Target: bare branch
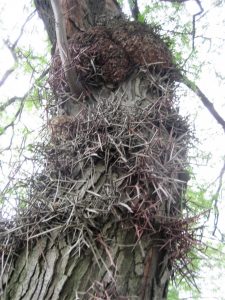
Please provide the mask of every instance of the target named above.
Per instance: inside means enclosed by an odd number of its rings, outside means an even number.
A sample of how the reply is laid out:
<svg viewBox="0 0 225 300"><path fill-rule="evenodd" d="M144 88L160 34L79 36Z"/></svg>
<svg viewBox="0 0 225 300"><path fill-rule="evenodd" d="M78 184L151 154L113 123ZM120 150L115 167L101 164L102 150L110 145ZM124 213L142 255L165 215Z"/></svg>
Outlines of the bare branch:
<svg viewBox="0 0 225 300"><path fill-rule="evenodd" d="M199 7L199 11L195 14L193 15L192 20L192 51L194 50L195 46L196 27L196 20L197 16L201 15L204 11L203 6L201 4L200 0L195 0L195 1ZM160 0L164 2L178 3L182 3L190 1L191 0Z"/></svg>
<svg viewBox="0 0 225 300"><path fill-rule="evenodd" d="M21 100L20 105L13 118L11 122L5 126L6 127L1 128L0 136L4 134L6 130L10 127L13 127L15 125L15 121L16 121L18 117L20 117L23 110L24 102L26 98L25 96L22 101Z"/></svg>
<svg viewBox="0 0 225 300"><path fill-rule="evenodd" d="M17 101L22 101L24 98L25 97L27 96L27 92L23 97L19 97L15 96L9 99L7 100L9 101L7 101L1 105L0 106L0 112L4 111L6 108Z"/></svg>
<svg viewBox="0 0 225 300"><path fill-rule="evenodd" d="M133 18L138 21L138 16L139 18L140 13L138 5L138 1L136 0L129 0L129 2L128 0L129 4L132 15Z"/></svg>
<svg viewBox="0 0 225 300"><path fill-rule="evenodd" d="M18 61L18 59L15 51L15 47L10 45L10 44L9 40L5 40L4 43L6 47L7 47L11 54L14 61L14 65L5 72L0 80L0 88L3 85L8 78L14 71L16 69L16 65Z"/></svg>
<svg viewBox="0 0 225 300"><path fill-rule="evenodd" d="M215 197L214 203L213 207L214 206L215 213L214 214L215 218L214 219L214 226L213 235L215 235L215 231L216 233L219 218L219 214L218 203L219 195L223 185L223 179L225 172L225 157L224 159L224 163L222 168L220 172L220 174L218 178L219 180L218 186L214 197Z"/></svg>
<svg viewBox="0 0 225 300"><path fill-rule="evenodd" d="M34 87L34 85L21 97L15 96L9 99L4 103L0 105L0 112L4 111L7 107L14 103L18 101L22 101L21 102L27 97ZM49 67L48 69L44 70L42 73L35 81L38 81L44 78L49 71Z"/></svg>
<svg viewBox="0 0 225 300"><path fill-rule="evenodd" d="M7 107L14 103L18 101L20 102L19 107L14 116L11 122L5 126L1 128L0 135L0 136L4 134L8 128L12 127L13 128L17 119L20 118L21 115L23 110L25 100L31 92L35 86L35 82L30 89L21 97L17 97L17 96L11 98L7 101L4 104L0 105L0 112L4 111ZM34 81L36 82L40 80L45 77L45 76L49 71L49 69L47 69Z"/></svg>
<svg viewBox="0 0 225 300"><path fill-rule="evenodd" d="M192 24L192 49L193 51L195 47L195 43L196 27L196 17L200 15L204 12L204 10L202 6L200 1L199 0L195 0L198 5L200 9L197 13L193 15Z"/></svg>
<svg viewBox="0 0 225 300"><path fill-rule="evenodd" d="M36 10L34 10L26 19L22 26L19 34L17 38L13 44L12 44L11 48L14 50L23 34L24 30L25 27L28 22L32 19L35 14Z"/></svg>
<svg viewBox="0 0 225 300"><path fill-rule="evenodd" d="M53 9L55 20L55 25L57 41L57 45L59 49L60 56L62 63L63 68L71 91L77 98L79 98L81 94L83 89L81 84L78 79L78 77L75 71L72 67L68 44L66 31L65 22L63 14L61 5L59 0L51 0L51 4Z"/></svg>
<svg viewBox="0 0 225 300"><path fill-rule="evenodd" d="M21 28L20 32L17 38L13 44L10 43L9 40L5 40L4 42L6 46L9 50L13 58L14 62L14 66L10 68L5 72L0 80L0 87L4 84L7 79L14 71L16 67L16 64L18 60L15 50L16 47L22 35L23 35L24 29L27 23L31 20L34 15L35 11L33 11L27 18L23 24Z"/></svg>
<svg viewBox="0 0 225 300"><path fill-rule="evenodd" d="M14 72L15 68L13 67L9 69L4 73L4 74L0 80L0 87L4 84L7 79L11 74L12 73Z"/></svg>
<svg viewBox="0 0 225 300"><path fill-rule="evenodd" d="M213 103L212 103L194 82L189 79L184 75L182 75L181 82L182 82L189 88L199 97L203 104L208 110L211 114L222 127L225 133L225 121L222 117L216 110L214 107Z"/></svg>
<svg viewBox="0 0 225 300"><path fill-rule="evenodd" d="M214 107L213 103L209 101L209 100L196 84L185 76L182 76L182 82L194 92L201 100L203 104L220 125L222 126L224 131L225 131L225 121L216 110ZM195 14L193 15L192 26L192 53L194 49L195 48L195 44L194 44L196 36L196 18L204 12L204 10L201 4L200 0L195 0L195 1L199 7L199 11ZM160 0L163 1L175 3L181 3L189 1L190 0Z"/></svg>

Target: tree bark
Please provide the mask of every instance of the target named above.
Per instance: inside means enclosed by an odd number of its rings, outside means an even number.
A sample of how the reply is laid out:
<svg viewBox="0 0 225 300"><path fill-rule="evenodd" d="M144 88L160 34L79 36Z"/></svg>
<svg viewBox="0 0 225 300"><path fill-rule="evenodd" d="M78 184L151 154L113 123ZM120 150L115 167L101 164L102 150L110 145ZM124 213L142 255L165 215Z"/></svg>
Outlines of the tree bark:
<svg viewBox="0 0 225 300"><path fill-rule="evenodd" d="M167 251L162 248L160 233L152 234L144 233L139 240L137 233L128 220L109 216L96 235L85 237L93 247L88 249L84 244L79 245L79 239L70 242L74 233L64 234L63 224L60 229L56 228L50 236L39 239L35 242L35 246L29 246L22 250L8 279L8 283L3 300L36 300L61 299L70 300L81 299L150 300L166 300L171 268ZM143 107L152 102L156 101L157 97L148 89L148 84L144 76L138 73L132 76L117 89L116 94L121 101L121 105L127 107L128 111L138 100ZM76 187L73 194L79 194L79 202L84 201L94 181L95 184L94 193L101 194L101 190L106 186L109 175L106 171L104 162L99 162L95 170L95 178L88 170L82 177L82 183ZM125 177L126 174L111 172L110 179L116 182L117 178ZM112 93L106 88L100 95L108 98L113 97ZM161 204L161 211L166 211L166 201Z"/></svg>
<svg viewBox="0 0 225 300"><path fill-rule="evenodd" d="M131 213L128 208L127 215L122 213L123 219L110 213L101 224L101 228L96 229L96 235L86 233L86 240L91 243L85 244L80 242L77 233L81 228L72 228L70 233L65 234L65 223L58 228L53 226L52 232L41 238L37 238L20 251L14 267L8 275L8 282L1 299L22 300L36 300L60 299L64 300L87 299L162 300L167 299L168 286L171 273L171 267L169 253L160 241L162 238L160 230L150 234L146 231L138 237L138 229L129 222L129 214ZM61 3L64 8L63 13L66 19L67 38L71 37L74 33L86 30L97 23L104 14L108 17L121 15L121 11L115 1L111 0L99 1L83 0L85 1L68 0ZM115 89L105 86L91 91L96 102L100 97L110 101L110 97L116 97L121 100L121 106L125 107L128 112L137 104L144 109L159 98L159 95L155 95L143 72L135 72ZM74 188L74 195L79 195L80 203L90 192L98 196L106 186L109 179L109 172L106 168L104 160L96 166L94 175L87 170L81 175L82 182ZM50 1L44 1L34 0L35 4L39 13L45 24L52 44L56 43L56 36L54 30L53 15ZM171 210L169 201L161 201L159 218L170 214ZM110 174L111 178L121 178L127 175L114 171ZM67 115L77 115L73 111L71 106Z"/></svg>
<svg viewBox="0 0 225 300"><path fill-rule="evenodd" d="M25 249L20 255L15 266L15 270L10 278L5 299L28 300L48 300L52 299L56 300L95 299L131 299L129 300L141 299L145 300L149 299L153 300L166 299L169 275L167 255L154 246L148 236L144 237L138 243L134 232L127 230L123 230L118 223L113 221L105 225L102 231L102 235L97 238L95 249L90 249L82 250L80 254L72 250L75 248L64 239L54 236L50 238L44 238L38 241L28 254ZM108 241L106 245L102 242L104 239Z"/></svg>

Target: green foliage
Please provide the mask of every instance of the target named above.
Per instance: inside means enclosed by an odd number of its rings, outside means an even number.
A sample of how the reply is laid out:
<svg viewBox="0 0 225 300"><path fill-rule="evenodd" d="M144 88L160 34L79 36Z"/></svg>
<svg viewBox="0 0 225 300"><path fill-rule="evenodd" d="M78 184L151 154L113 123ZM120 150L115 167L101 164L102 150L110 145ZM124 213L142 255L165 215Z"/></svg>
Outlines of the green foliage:
<svg viewBox="0 0 225 300"><path fill-rule="evenodd" d="M35 147L35 145L33 144L28 144L27 146L27 150L32 153L34 153Z"/></svg>
<svg viewBox="0 0 225 300"><path fill-rule="evenodd" d="M177 289L173 286L171 285L169 288L169 290L167 298L169 300L179 300L179 293Z"/></svg>
<svg viewBox="0 0 225 300"><path fill-rule="evenodd" d="M204 212L210 209L212 205L212 201L211 199L207 199L206 194L207 190L205 186L200 186L195 190L189 187L187 190L187 192L186 196L188 200L188 205L190 210L195 214L203 213Z"/></svg>
<svg viewBox="0 0 225 300"><path fill-rule="evenodd" d="M40 108L40 97L39 88L36 86L35 85L31 92L28 96L25 101L25 108L29 111L30 111L34 108Z"/></svg>
<svg viewBox="0 0 225 300"><path fill-rule="evenodd" d="M139 13L138 17L138 21L141 23L145 23L146 19L145 21L145 15L141 13Z"/></svg>
<svg viewBox="0 0 225 300"><path fill-rule="evenodd" d="M19 66L20 70L27 74L40 74L41 70L43 70L43 67L46 67L48 64L49 63L48 56L44 55L39 55L35 53L34 49L28 48L30 49L23 48L21 47L16 49L18 58L19 58Z"/></svg>
<svg viewBox="0 0 225 300"><path fill-rule="evenodd" d="M160 34L161 34L169 48L173 54L174 60L174 64L183 69L190 71L197 77L200 71L199 65L194 64L196 61L197 53L196 49L192 49L192 30L193 32L192 23L192 16L190 19L182 18L185 14L185 7L184 3L180 3L174 2L174 3L159 1L152 1L152 3L145 5L141 12L139 16L139 22L143 23L143 22L151 24L151 26L158 28Z"/></svg>
<svg viewBox="0 0 225 300"><path fill-rule="evenodd" d="M184 4L180 2L172 2L172 5L174 9L175 7L175 11L178 12L180 11L178 10L181 10Z"/></svg>
<svg viewBox="0 0 225 300"><path fill-rule="evenodd" d="M124 2L123 0L117 0L118 4L122 7Z"/></svg>

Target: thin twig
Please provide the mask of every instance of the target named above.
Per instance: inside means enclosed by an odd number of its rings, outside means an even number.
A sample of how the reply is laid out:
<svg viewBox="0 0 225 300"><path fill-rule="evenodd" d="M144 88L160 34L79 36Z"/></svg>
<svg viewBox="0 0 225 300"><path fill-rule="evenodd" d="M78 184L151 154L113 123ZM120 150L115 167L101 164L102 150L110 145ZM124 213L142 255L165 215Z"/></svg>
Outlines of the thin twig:
<svg viewBox="0 0 225 300"><path fill-rule="evenodd" d="M22 26L19 34L17 38L13 44L11 45L9 41L7 40L4 41L5 44L9 50L14 60L14 66L10 68L5 72L0 80L0 87L3 85L8 78L14 71L16 67L17 61L18 63L18 58L16 52L15 53L15 48L16 48L19 41L23 34L24 30L25 27L27 23L31 20L35 13L35 11L33 11L27 18Z"/></svg>
<svg viewBox="0 0 225 300"><path fill-rule="evenodd" d="M30 93L34 88L35 86L35 82L34 85L21 97L15 96L9 99L4 103L0 105L0 112L4 111L4 110L12 104L18 101L22 102ZM40 76L34 81L37 82L41 80L48 74L49 70L49 68L45 70L44 70Z"/></svg>
<svg viewBox="0 0 225 300"><path fill-rule="evenodd" d="M213 235L215 235L215 231L216 233L219 217L219 212L218 205L219 195L221 190L223 186L223 179L225 172L225 157L224 159L224 163L222 168L220 172L218 186L215 195L214 194L215 199L213 204L215 212L214 213L214 226Z"/></svg>

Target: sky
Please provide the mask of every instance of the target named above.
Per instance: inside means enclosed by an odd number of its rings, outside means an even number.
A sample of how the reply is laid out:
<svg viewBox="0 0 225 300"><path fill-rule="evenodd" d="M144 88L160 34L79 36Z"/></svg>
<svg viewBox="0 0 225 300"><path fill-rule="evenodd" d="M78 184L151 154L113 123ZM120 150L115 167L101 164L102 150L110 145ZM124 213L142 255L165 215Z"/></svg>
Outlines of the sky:
<svg viewBox="0 0 225 300"><path fill-rule="evenodd" d="M225 117L225 87L224 82L216 77L215 71L225 77L225 59L224 55L225 51L225 43L223 39L225 36L225 29L223 17L225 16L225 4L217 9L212 9L211 5L214 1L204 0L202 2L204 9L207 13L197 25L197 34L202 34L208 38L208 42L200 37L196 39L196 47L198 51L196 64L203 64L201 73L199 77L196 81L199 86L213 103L221 115ZM193 159L192 164L193 170L196 175L198 183L211 186L207 198L216 190L218 183L214 181L218 176L223 163L225 144L224 134L221 128L209 113L203 106L198 98L184 87L180 87L183 95L180 100L180 111L182 115L189 115L190 123L199 141L197 145L198 150L194 149L191 153L195 155L197 150L200 154L201 151L210 153L211 158L208 162L206 159L196 165ZM0 78L9 67L13 66L14 62L9 51L5 46L3 41L9 38L11 42L15 41L18 36L21 27L30 10L23 7L28 4L28 0L2 0L0 4ZM47 37L42 22L35 16L25 28L24 33L20 41L19 46L27 49L34 48L37 55L45 54L47 50L46 41ZM22 96L24 93L33 83L29 76L20 71L16 71L6 82L0 89L0 103L5 101L10 97L15 96ZM42 121L36 109L25 114L22 121L23 126L29 127L32 131L41 126ZM221 215L219 223L220 229L225 233L225 210L224 191L220 195L220 206ZM191 20L192 14L196 12L198 8L196 1L190 0L186 9L186 18ZM221 292L215 291L209 294L209 288L203 296L213 298L217 293L220 300L225 293L224 285ZM10 142L9 141L10 131L7 135L0 138L0 149ZM147 0L140 0L140 9L145 6ZM204 282L209 281L206 285L210 286L210 276L206 276ZM15 108L10 108L8 112L13 113ZM127 1L125 1L125 9L128 11ZM211 45L209 42L211 38Z"/></svg>

